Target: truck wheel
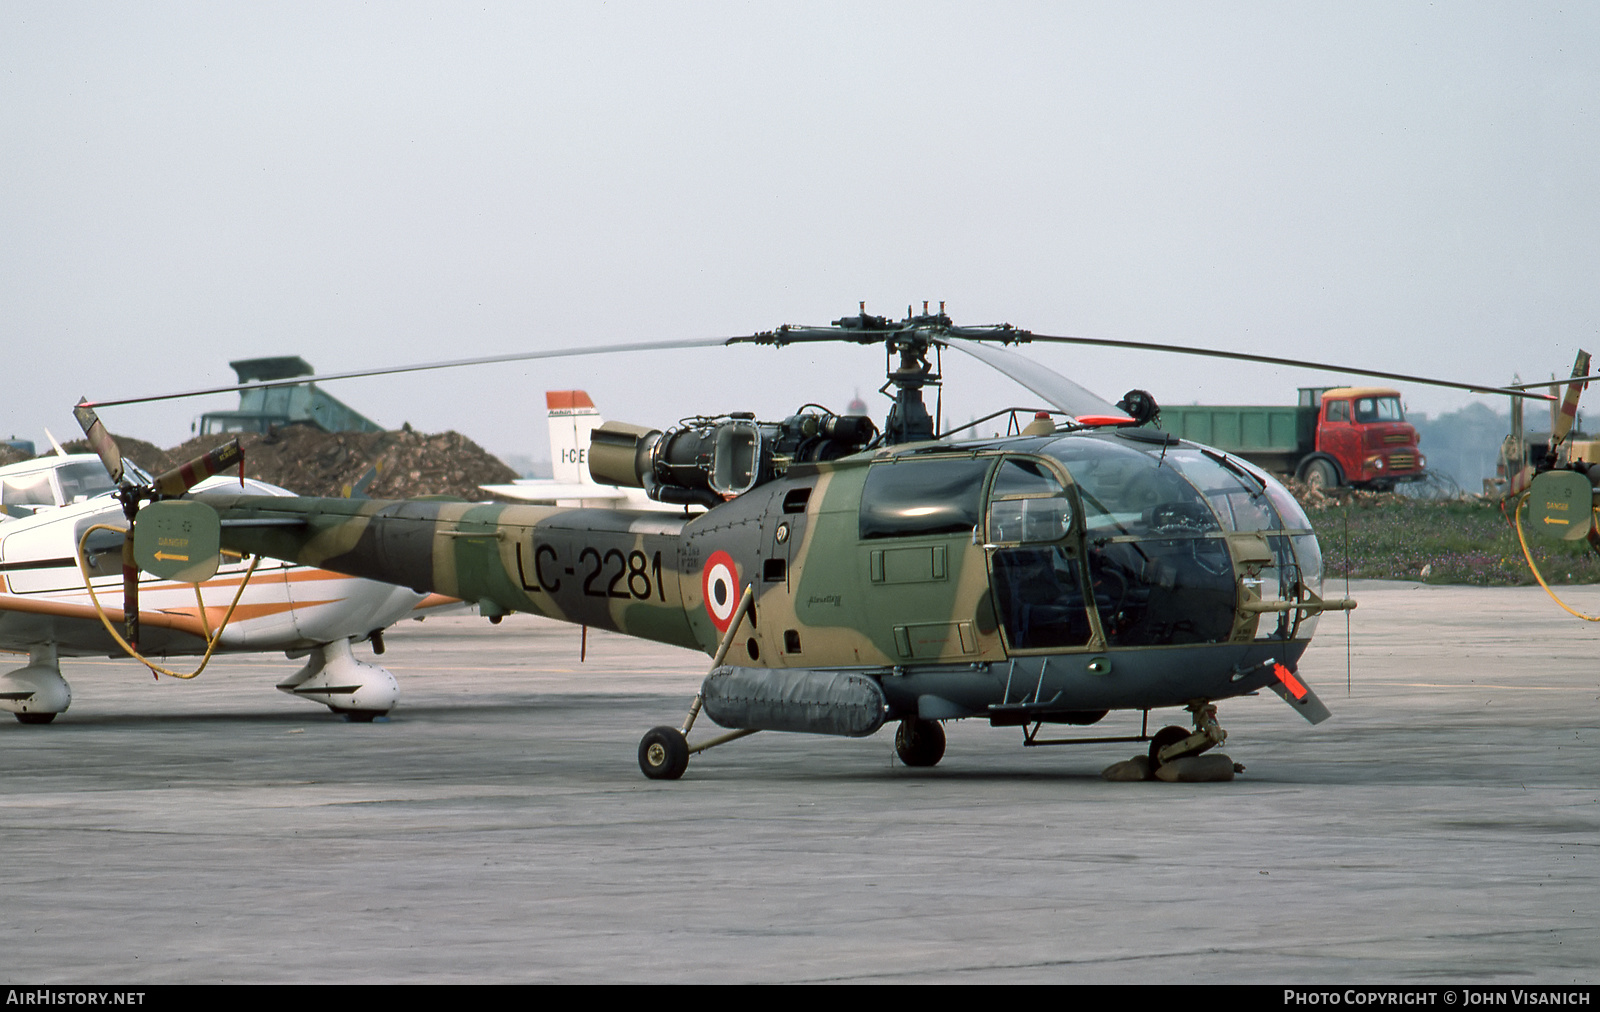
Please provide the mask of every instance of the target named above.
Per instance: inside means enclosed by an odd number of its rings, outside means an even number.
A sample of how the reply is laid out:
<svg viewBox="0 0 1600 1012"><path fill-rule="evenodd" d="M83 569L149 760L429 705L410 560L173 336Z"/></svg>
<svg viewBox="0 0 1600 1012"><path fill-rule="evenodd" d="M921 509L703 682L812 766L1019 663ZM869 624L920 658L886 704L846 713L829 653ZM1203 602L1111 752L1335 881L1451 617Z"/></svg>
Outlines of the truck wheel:
<svg viewBox="0 0 1600 1012"><path fill-rule="evenodd" d="M1309 488L1319 491L1338 487L1339 483L1337 472L1327 460L1312 460L1304 466L1303 479Z"/></svg>

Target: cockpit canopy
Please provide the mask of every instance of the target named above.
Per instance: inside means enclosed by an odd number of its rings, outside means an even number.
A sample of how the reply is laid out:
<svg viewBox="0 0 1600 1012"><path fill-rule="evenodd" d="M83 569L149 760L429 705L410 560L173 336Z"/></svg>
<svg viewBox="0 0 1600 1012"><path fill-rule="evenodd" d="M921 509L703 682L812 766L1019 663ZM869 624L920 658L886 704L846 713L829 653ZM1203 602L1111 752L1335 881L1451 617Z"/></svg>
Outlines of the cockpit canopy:
<svg viewBox="0 0 1600 1012"><path fill-rule="evenodd" d="M117 488L101 460L95 454L74 454L36 459L0 468L0 504L8 516L28 515L40 508L66 505L113 491ZM148 482L149 478L131 462L124 459L124 467L132 480Z"/></svg>
<svg viewBox="0 0 1600 1012"><path fill-rule="evenodd" d="M1108 647L1224 642L1239 635L1240 599L1300 599L1304 589L1321 590L1321 555L1304 511L1278 481L1235 457L1145 429L1124 432L1074 434L1038 442L1020 453L1003 444L974 445L968 453L905 454L873 465L863 491L859 528L862 540L964 534L981 539L987 548L997 611L1013 651L1087 646L1101 637ZM1311 631L1285 614L1262 619L1255 638L1297 638Z"/></svg>

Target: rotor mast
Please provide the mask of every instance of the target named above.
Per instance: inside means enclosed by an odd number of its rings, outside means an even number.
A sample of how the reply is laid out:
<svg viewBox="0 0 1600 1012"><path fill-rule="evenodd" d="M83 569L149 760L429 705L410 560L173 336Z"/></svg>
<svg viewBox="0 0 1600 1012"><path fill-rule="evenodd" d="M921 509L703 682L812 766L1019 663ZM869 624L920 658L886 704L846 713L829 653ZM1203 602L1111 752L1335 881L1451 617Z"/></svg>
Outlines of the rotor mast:
<svg viewBox="0 0 1600 1012"><path fill-rule="evenodd" d="M785 326L744 339L754 343L778 346L794 343L846 341L861 344L883 344L886 352L886 382L881 392L894 388L893 402L883 429L883 444L890 445L934 439L937 426L925 403L923 389L942 387L942 376L938 367L938 353L952 337L1006 343L1026 340L1029 334L1008 324L980 327L955 327L940 302L939 312L930 312L925 301L922 314L914 314L908 305L906 317L898 322L867 313L863 302L859 314L834 320L829 327Z"/></svg>

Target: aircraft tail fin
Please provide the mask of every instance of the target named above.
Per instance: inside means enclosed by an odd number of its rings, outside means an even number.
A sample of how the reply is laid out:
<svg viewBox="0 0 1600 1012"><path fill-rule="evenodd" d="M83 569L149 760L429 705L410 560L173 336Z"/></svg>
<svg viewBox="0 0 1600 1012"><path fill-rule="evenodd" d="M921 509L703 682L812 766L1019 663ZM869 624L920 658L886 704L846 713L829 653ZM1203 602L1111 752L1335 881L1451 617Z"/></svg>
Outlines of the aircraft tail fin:
<svg viewBox="0 0 1600 1012"><path fill-rule="evenodd" d="M592 433L603 421L590 396L583 390L546 391L553 479L557 483L592 485L596 484L589 473L587 457Z"/></svg>

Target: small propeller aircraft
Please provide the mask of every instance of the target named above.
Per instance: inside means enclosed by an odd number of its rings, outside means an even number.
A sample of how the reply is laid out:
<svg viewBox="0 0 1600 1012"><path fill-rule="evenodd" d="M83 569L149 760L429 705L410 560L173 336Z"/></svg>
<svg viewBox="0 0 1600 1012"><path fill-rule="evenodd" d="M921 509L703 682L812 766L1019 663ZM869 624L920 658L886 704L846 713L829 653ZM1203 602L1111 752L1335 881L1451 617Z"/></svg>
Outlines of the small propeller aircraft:
<svg viewBox="0 0 1600 1012"><path fill-rule="evenodd" d="M132 625L123 640L149 657L208 655L215 652L280 651L307 661L277 687L292 695L320 703L355 720L368 720L391 709L399 695L396 680L385 668L355 659L351 643L368 639L381 651L383 629L416 611L425 597L395 586L288 563L271 562L253 567L235 554L198 587L184 579L156 579L123 568L124 508L118 496L190 487L198 493L227 486L270 497L290 496L288 491L259 481L207 475L236 457L232 451L188 465L189 472L156 479L118 457L121 487L96 454L59 454L0 468L0 648L27 653L27 665L0 674L0 707L24 723L46 724L69 707L72 692L60 669L61 656L122 656L114 622Z"/></svg>
<svg viewBox="0 0 1600 1012"><path fill-rule="evenodd" d="M692 754L764 729L864 737L895 721L897 754L910 766L933 766L945 752L944 720L972 718L1022 730L1024 745L1147 741L1153 766L1212 749L1227 738L1217 720L1217 702L1270 689L1313 724L1329 714L1297 669L1321 613L1355 605L1323 598L1321 553L1307 517L1278 480L1239 459L1152 428L1159 410L1150 394L1134 389L1115 405L1002 346L1030 341L1150 349L1349 372L1482 391L1503 389L1238 353L1029 333L1011 326L962 327L925 307L900 322L862 312L824 327L787 327L742 337L595 347L339 374L338 378L438 367L671 347L839 342L884 346L893 404L883 425L809 404L777 422L738 413L693 418L667 431L610 421L594 429L588 465L595 482L643 489L653 501L705 509L695 517L630 510L429 501L360 502L206 492L207 522L227 548L459 597L489 616L523 611L702 651L714 660L683 724L654 728L639 743L639 766L651 778L680 778ZM1010 416L1012 436L954 442L940 435L922 393L940 388L945 349L967 355L1016 379L1050 407L1005 409L977 422ZM1144 711L1137 735L1040 738L1045 725L1092 725L1114 710ZM1186 708L1192 726L1149 731L1150 710ZM687 738L701 711L729 732L692 745ZM236 389L224 388L98 403L98 407ZM194 503L156 502L145 515Z"/></svg>

